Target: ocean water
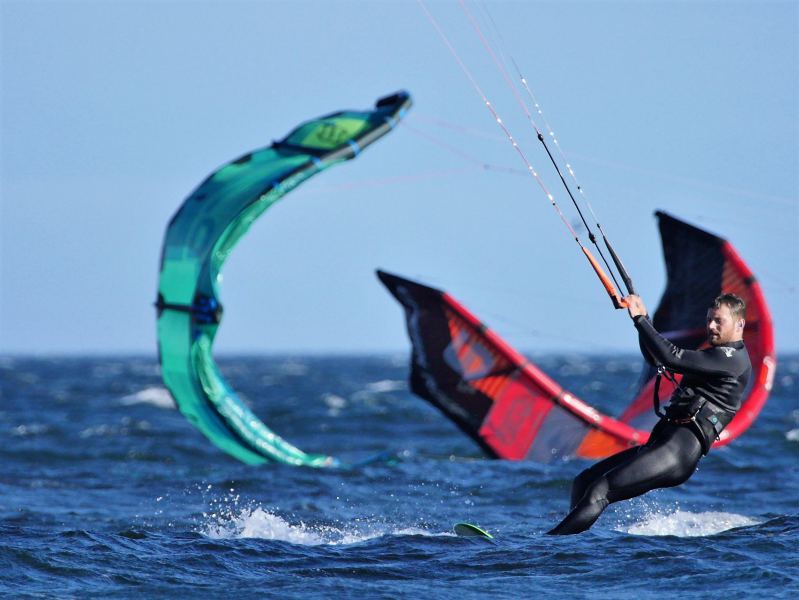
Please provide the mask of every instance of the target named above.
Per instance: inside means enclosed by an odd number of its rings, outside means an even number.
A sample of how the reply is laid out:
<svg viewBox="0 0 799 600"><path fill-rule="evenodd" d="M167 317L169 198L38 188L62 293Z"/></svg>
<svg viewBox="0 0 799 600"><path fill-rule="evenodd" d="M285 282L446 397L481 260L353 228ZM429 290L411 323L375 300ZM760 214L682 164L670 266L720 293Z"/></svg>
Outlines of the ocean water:
<svg viewBox="0 0 799 600"><path fill-rule="evenodd" d="M170 597L393 598L627 598L799 598L799 356L781 356L773 394L756 424L731 446L713 451L685 485L611 506L588 533L556 538L542 535L566 513L571 479L590 463L576 459L547 465L485 460L476 446L434 409L406 391L407 356L376 357L273 356L220 358L222 371L269 426L306 451L328 452L352 463L385 451L395 454L399 460L337 470L243 465L221 453L183 418L162 385L155 357L0 357L0 596L17 598ZM631 394L640 366L636 356L562 356L535 358L560 383L603 410L618 414ZM494 541L455 537L451 525L462 520L476 523L495 534Z"/></svg>

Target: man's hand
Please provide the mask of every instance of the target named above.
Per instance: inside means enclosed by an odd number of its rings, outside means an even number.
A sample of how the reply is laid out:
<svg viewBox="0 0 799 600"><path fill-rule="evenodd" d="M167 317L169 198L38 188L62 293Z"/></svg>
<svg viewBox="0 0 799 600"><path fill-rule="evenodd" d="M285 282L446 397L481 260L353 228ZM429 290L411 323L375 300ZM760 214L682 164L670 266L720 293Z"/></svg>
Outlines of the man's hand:
<svg viewBox="0 0 799 600"><path fill-rule="evenodd" d="M635 318L637 316L646 316L647 312L646 308L641 298L638 295L632 294L624 298L624 300L627 304L628 311L631 318Z"/></svg>

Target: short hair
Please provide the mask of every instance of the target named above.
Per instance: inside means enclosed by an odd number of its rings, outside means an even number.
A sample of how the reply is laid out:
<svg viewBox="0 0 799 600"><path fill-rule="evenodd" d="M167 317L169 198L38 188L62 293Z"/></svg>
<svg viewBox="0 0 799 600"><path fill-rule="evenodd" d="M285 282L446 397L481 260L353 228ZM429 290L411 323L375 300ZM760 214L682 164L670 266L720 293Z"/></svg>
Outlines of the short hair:
<svg viewBox="0 0 799 600"><path fill-rule="evenodd" d="M726 306L730 309L731 314L734 319L745 319L746 303L741 297L733 293L727 293L720 295L715 299L711 308L717 309L722 306Z"/></svg>

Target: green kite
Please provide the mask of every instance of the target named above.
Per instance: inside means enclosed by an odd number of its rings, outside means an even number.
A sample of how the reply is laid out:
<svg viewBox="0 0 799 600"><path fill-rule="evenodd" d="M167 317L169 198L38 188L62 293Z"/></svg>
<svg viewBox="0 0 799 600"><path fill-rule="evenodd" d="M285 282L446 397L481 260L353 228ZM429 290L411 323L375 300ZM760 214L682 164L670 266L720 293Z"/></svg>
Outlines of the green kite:
<svg viewBox="0 0 799 600"><path fill-rule="evenodd" d="M215 171L187 198L169 223L163 243L157 305L158 314L157 325L160 364L164 383L187 419L217 446L248 465L270 462L318 467L337 466L339 461L327 455L305 453L275 434L244 404L223 377L212 357L212 345L222 317L219 289L221 268L234 246L259 216L283 196L314 175L330 167L355 157L366 147L391 131L413 103L408 93L398 92L377 101L374 109L363 111L340 111L299 125L281 141L244 155Z"/></svg>

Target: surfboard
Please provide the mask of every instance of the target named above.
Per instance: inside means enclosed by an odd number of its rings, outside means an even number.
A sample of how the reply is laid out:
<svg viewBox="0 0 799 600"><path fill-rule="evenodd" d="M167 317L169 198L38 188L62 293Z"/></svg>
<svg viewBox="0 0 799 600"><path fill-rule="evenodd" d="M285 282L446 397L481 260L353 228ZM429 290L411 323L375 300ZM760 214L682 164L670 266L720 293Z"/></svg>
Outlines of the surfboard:
<svg viewBox="0 0 799 600"><path fill-rule="evenodd" d="M461 522L454 525L453 529L456 535L463 537L480 537L490 539L494 539L492 535L478 526L469 523Z"/></svg>

